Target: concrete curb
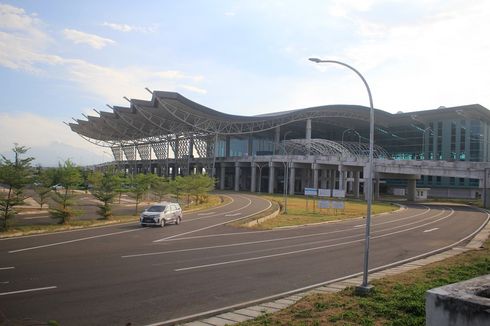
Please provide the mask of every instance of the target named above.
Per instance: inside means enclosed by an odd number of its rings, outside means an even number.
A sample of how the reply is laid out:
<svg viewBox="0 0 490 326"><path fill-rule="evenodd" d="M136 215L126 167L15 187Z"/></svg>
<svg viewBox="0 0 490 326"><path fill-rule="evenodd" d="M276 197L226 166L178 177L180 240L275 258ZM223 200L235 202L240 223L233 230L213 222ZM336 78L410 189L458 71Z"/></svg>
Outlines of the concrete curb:
<svg viewBox="0 0 490 326"><path fill-rule="evenodd" d="M312 288L298 293L290 293L271 301L266 300L262 303L252 304L248 306L245 303L240 306L230 307L216 310L200 316L202 319L198 320L198 315L188 317L187 320L195 320L185 323L185 320L177 320L169 321L159 324L163 325L204 326L216 326L233 325L244 321L253 319L265 313L273 313L291 306L304 297L313 294L322 294L339 292L348 287L357 286L362 283L362 272L339 279L326 282L319 286L312 286ZM432 255L427 253L425 257L419 259L415 258L404 263L392 265L393 264L378 268L369 274L371 280L402 273L436 262L441 261L467 251L481 249L484 243L490 237L490 214L485 210L481 210L489 214L484 226L473 237L469 243L463 247L457 246L447 250L443 249L438 253ZM184 322L184 324L180 324L179 322Z"/></svg>

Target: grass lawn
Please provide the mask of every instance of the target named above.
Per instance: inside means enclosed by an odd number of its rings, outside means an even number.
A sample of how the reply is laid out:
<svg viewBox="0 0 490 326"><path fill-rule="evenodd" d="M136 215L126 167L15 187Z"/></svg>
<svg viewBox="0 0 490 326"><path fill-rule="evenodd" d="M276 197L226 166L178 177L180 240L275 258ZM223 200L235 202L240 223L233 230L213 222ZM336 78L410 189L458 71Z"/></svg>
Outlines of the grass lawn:
<svg viewBox="0 0 490 326"><path fill-rule="evenodd" d="M366 216L366 202L359 200L354 200L348 199L344 201L345 205L345 209L319 209L317 200L308 199L308 205L304 196L288 196L287 205L288 214L284 214L284 205L283 196L279 195L263 195L262 197L279 203L283 212L276 217L263 222L257 227L267 229L277 227L309 224ZM399 209L399 207L390 203L378 202L374 202L372 206L372 215L392 211ZM316 207L314 209L314 202Z"/></svg>
<svg viewBox="0 0 490 326"><path fill-rule="evenodd" d="M466 252L454 257L413 270L409 272L373 281L374 289L373 294L367 297L359 297L354 294L354 288L348 288L338 293L330 294L317 294L305 297L292 306L274 314L264 314L253 320L238 324L242 326L275 325L289 325L293 326L316 325L425 325L425 293L429 289L469 279L490 273L490 240L487 240L483 249Z"/></svg>

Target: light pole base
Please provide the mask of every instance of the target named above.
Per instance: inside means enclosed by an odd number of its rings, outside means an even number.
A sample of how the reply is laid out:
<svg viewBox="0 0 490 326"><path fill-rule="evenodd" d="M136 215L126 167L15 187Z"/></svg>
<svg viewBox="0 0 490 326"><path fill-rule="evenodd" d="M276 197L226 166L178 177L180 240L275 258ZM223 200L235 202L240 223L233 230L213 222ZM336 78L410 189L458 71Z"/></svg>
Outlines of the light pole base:
<svg viewBox="0 0 490 326"><path fill-rule="evenodd" d="M372 292L374 288L373 286L368 284L369 285L361 285L356 287L355 290L355 294L359 296L367 296L372 293Z"/></svg>

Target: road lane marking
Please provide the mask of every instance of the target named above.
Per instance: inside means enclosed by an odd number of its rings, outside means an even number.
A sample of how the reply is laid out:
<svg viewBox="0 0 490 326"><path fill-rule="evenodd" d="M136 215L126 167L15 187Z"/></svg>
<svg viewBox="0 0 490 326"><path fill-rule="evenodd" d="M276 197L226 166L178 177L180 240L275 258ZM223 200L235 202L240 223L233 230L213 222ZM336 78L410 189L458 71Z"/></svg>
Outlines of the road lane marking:
<svg viewBox="0 0 490 326"><path fill-rule="evenodd" d="M431 229L425 230L422 232L426 233L438 230L440 228L433 228Z"/></svg>
<svg viewBox="0 0 490 326"><path fill-rule="evenodd" d="M364 239L357 239L359 240L346 241L346 242L304 249L281 253L247 258L213 263L195 266L186 267L175 269L173 270L176 272L199 269L223 265L233 264L243 262L258 260L283 256L319 250L338 246L351 244L364 241ZM376 239L385 237L409 231L432 224L443 220L448 218L453 215L455 211L450 207L450 213L446 216L444 216L438 219L424 224L401 230L379 235L377 236L372 236L371 239ZM442 213L446 212L444 210Z"/></svg>
<svg viewBox="0 0 490 326"><path fill-rule="evenodd" d="M46 216L41 216L29 217L25 217L22 219L27 220L38 219L51 217L48 215L44 215Z"/></svg>
<svg viewBox="0 0 490 326"><path fill-rule="evenodd" d="M268 200L269 203L268 207L258 212L256 212L247 216L241 217L227 221L218 223L213 225L194 230L178 234L164 238L152 241L155 242L153 243L165 241L177 237L198 232L218 226L222 225L243 219L263 212L270 208L273 204L269 201ZM243 209L251 205L252 201L248 198L244 197L245 198L250 202L245 206L241 208L240 208L230 212L232 212Z"/></svg>
<svg viewBox="0 0 490 326"><path fill-rule="evenodd" d="M59 242L43 245L32 247L25 248L14 250L8 251L8 253L14 253L32 250L38 249L55 246L65 244L83 241L98 238L121 234L138 231L144 230L146 230L142 228L140 229L136 229L117 232L88 237L70 240Z"/></svg>
<svg viewBox="0 0 490 326"><path fill-rule="evenodd" d="M0 267L0 270L4 270L15 269L15 267Z"/></svg>
<svg viewBox="0 0 490 326"><path fill-rule="evenodd" d="M213 214L215 214L214 210L213 212L203 213L199 213L196 215L201 216L205 216Z"/></svg>
<svg viewBox="0 0 490 326"><path fill-rule="evenodd" d="M242 207L226 212L217 213L216 215L209 215L204 217L200 217L187 219L185 220L188 222L203 219L211 217L214 217L219 216L225 214L231 213L244 209L248 207L252 204L252 200L249 199L249 198L241 196L238 197L248 200L248 204ZM223 207L228 205L229 204L222 206Z"/></svg>
<svg viewBox="0 0 490 326"><path fill-rule="evenodd" d="M22 290L7 292L0 293L0 296L2 296L16 294L30 292L41 291L46 290L55 289L58 287L56 286L48 286L50 287L35 288Z"/></svg>
<svg viewBox="0 0 490 326"><path fill-rule="evenodd" d="M231 217L240 215L243 213L238 212L237 213L229 214L225 214L226 217Z"/></svg>

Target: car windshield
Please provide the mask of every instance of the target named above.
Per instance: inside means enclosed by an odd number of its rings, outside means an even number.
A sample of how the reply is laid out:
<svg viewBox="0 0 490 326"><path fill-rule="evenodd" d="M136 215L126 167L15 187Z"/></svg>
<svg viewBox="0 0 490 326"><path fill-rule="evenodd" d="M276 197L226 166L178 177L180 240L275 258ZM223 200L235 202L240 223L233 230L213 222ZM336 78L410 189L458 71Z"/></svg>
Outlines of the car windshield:
<svg viewBox="0 0 490 326"><path fill-rule="evenodd" d="M148 212L163 212L165 210L165 206L152 206L147 209Z"/></svg>

